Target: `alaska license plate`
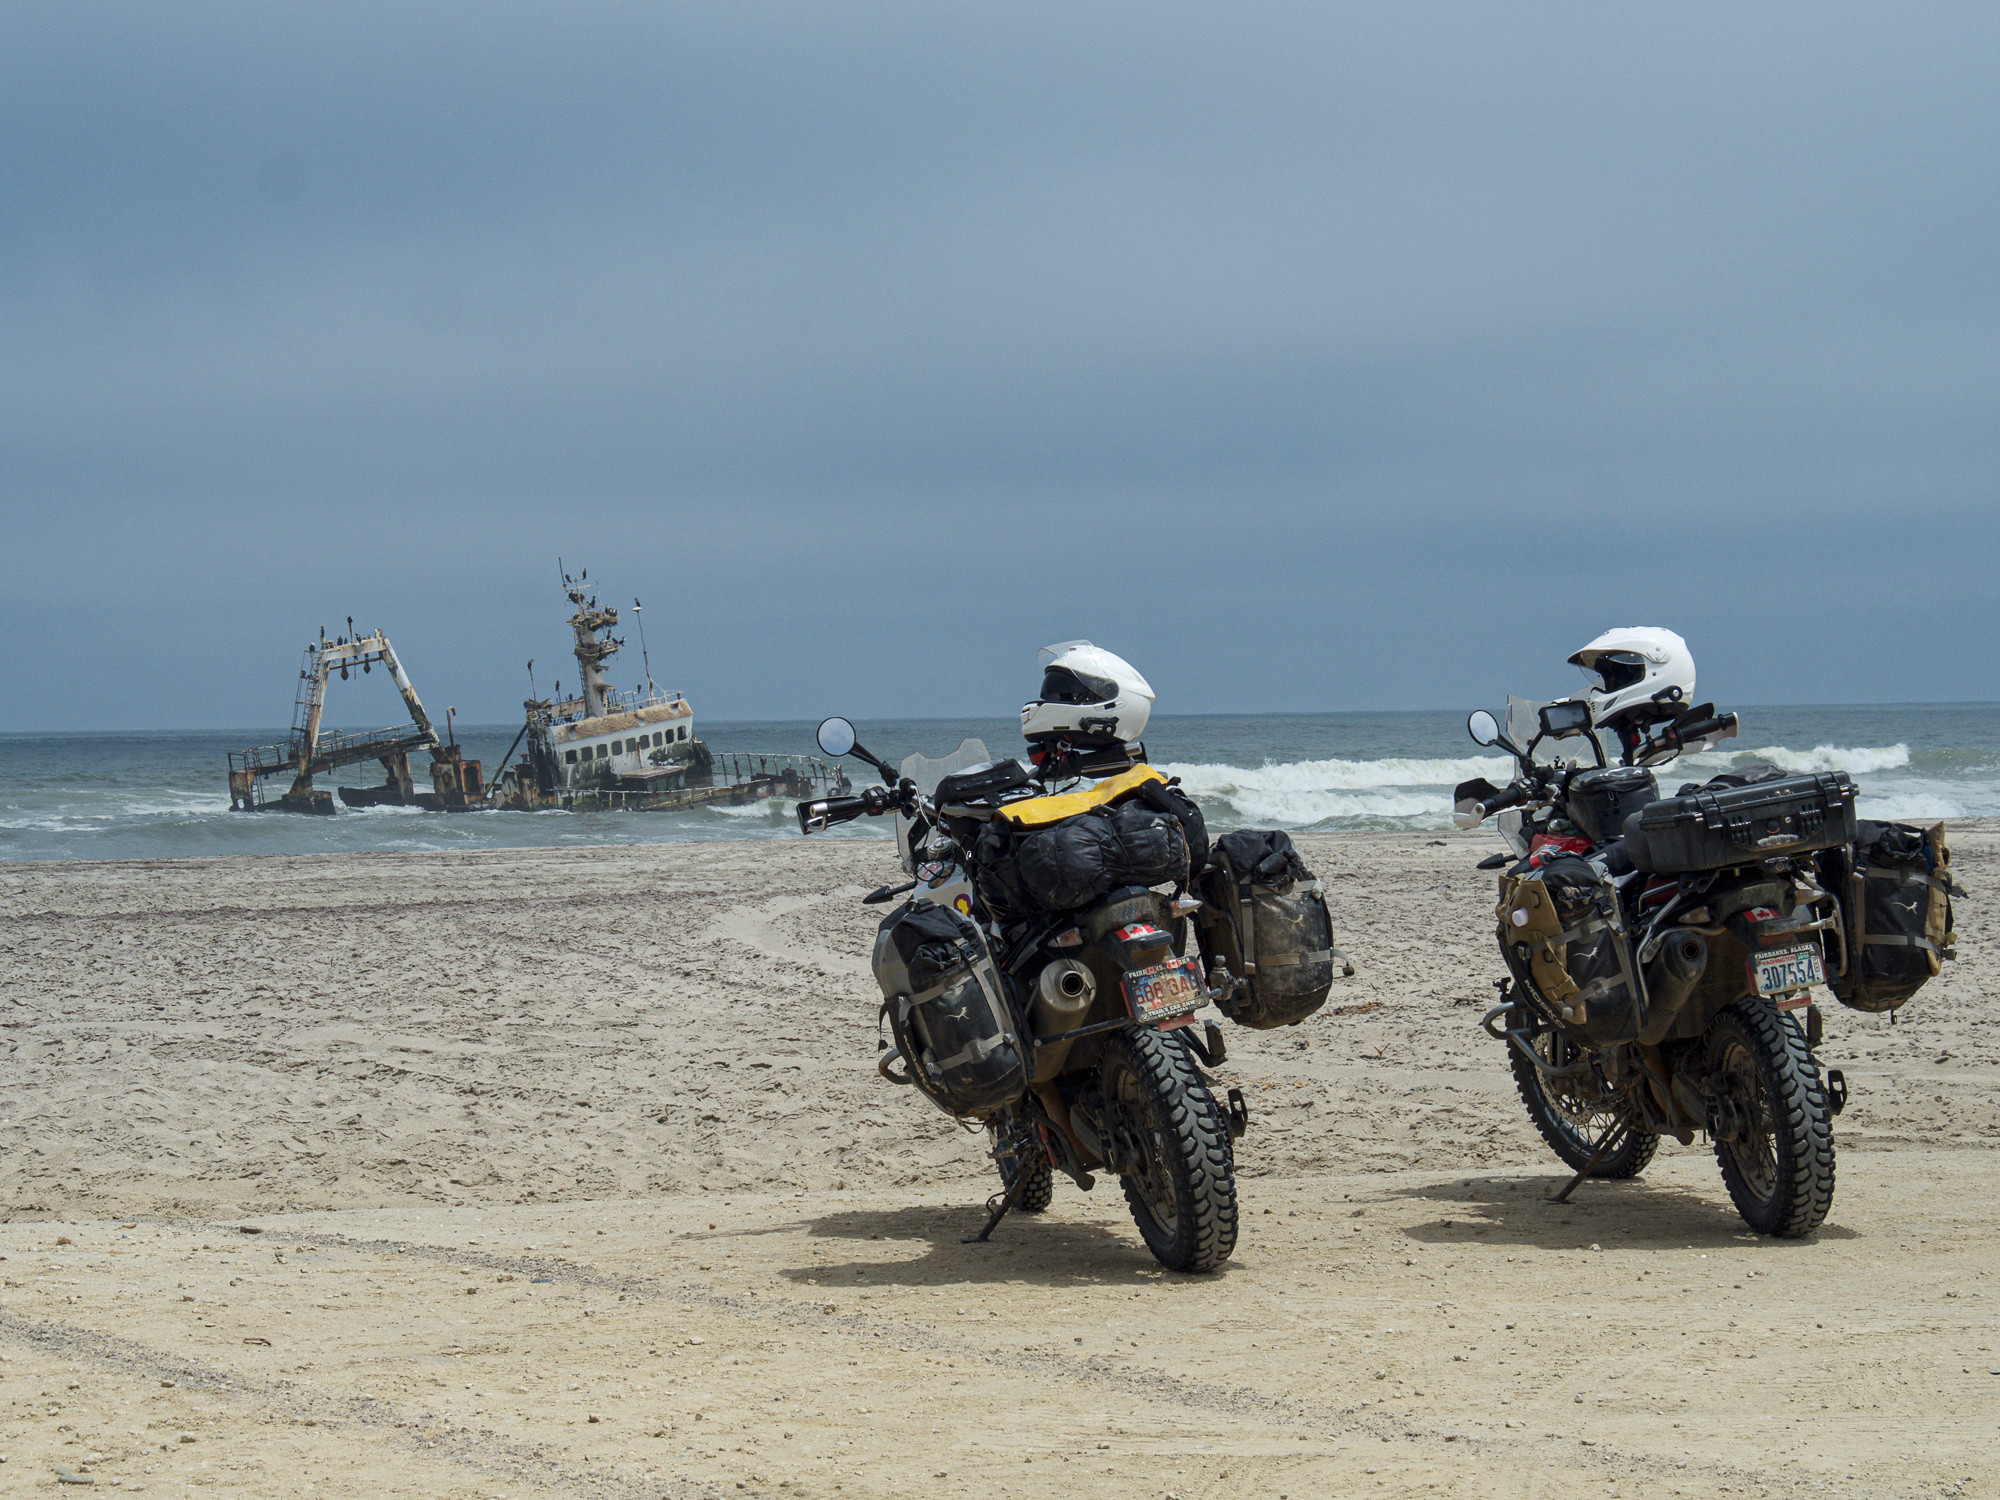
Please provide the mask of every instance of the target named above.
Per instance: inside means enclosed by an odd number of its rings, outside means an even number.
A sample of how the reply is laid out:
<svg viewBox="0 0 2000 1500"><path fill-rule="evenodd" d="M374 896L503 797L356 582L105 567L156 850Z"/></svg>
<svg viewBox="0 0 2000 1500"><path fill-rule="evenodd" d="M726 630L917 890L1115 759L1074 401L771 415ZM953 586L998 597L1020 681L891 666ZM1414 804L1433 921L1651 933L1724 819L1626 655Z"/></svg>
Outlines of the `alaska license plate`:
<svg viewBox="0 0 2000 1500"><path fill-rule="evenodd" d="M1783 995L1824 982L1821 954L1815 945L1800 948L1759 953L1753 956L1750 963L1757 993L1761 996Z"/></svg>
<svg viewBox="0 0 2000 1500"><path fill-rule="evenodd" d="M1124 977L1123 986L1133 1017L1144 1024L1158 1024L1187 1016L1207 1003L1209 997L1198 961L1192 958L1181 958L1163 964L1128 972Z"/></svg>

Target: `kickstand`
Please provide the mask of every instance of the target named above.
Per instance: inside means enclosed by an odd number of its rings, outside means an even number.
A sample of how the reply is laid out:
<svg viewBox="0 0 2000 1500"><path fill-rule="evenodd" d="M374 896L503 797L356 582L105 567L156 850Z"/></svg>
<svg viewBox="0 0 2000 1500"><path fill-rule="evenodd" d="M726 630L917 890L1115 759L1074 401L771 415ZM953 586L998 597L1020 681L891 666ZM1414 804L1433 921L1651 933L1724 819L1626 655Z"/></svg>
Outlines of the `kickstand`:
<svg viewBox="0 0 2000 1500"><path fill-rule="evenodd" d="M967 1244L988 1242L990 1236L1009 1210L1015 1205L1033 1173L1036 1161L1025 1153L1020 1159L1016 1173L1003 1194L987 1200L988 1217L980 1231L975 1235L962 1237L960 1242Z"/></svg>
<svg viewBox="0 0 2000 1500"><path fill-rule="evenodd" d="M1629 1124L1623 1124L1605 1136L1581 1169L1574 1175L1562 1190L1547 1201L1558 1203L1565 1203L1571 1194L1606 1154L1621 1142L1630 1129Z"/></svg>

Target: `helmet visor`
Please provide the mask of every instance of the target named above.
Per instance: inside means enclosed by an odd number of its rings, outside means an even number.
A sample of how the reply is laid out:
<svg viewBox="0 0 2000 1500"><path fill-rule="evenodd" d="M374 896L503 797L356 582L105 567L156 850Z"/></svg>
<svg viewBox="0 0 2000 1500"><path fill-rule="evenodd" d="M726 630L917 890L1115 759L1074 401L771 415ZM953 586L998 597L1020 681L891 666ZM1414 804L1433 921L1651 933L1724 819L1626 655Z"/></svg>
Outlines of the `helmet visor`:
<svg viewBox="0 0 2000 1500"><path fill-rule="evenodd" d="M1636 652L1615 651L1599 653L1591 662L1578 664L1587 680L1606 693L1614 693L1641 681L1645 675L1646 665L1644 658Z"/></svg>
<svg viewBox="0 0 2000 1500"><path fill-rule="evenodd" d="M1108 679L1075 671L1064 666L1051 666L1044 672L1039 701L1081 705L1107 702L1117 697L1119 687Z"/></svg>

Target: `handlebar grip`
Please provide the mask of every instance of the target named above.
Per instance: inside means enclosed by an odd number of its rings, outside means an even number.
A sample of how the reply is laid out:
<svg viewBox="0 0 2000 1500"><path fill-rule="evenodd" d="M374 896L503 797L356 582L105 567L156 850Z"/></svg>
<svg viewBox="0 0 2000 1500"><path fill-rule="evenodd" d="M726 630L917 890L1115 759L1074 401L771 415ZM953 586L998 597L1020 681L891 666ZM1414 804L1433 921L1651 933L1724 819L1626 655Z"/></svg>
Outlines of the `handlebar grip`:
<svg viewBox="0 0 2000 1500"><path fill-rule="evenodd" d="M822 831L837 823L842 823L883 809L870 805L871 799L865 796L832 798L800 802L795 808L802 834Z"/></svg>
<svg viewBox="0 0 2000 1500"><path fill-rule="evenodd" d="M1738 716L1732 712L1711 718L1674 726L1674 734L1682 742L1703 738L1719 730L1737 728Z"/></svg>
<svg viewBox="0 0 2000 1500"><path fill-rule="evenodd" d="M1531 799L1532 789L1524 782L1517 782L1502 791L1493 799L1479 803L1476 810L1480 819L1523 804Z"/></svg>

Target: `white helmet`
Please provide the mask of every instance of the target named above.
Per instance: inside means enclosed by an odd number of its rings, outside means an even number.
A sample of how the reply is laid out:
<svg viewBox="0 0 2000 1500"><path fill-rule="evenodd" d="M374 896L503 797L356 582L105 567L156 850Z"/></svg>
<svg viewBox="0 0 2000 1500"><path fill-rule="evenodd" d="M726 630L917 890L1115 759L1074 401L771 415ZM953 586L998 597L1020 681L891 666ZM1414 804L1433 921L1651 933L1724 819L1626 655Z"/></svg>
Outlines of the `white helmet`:
<svg viewBox="0 0 2000 1500"><path fill-rule="evenodd" d="M1039 698L1024 704L1021 715L1023 737L1031 742L1062 737L1091 741L1136 742L1147 724L1155 694L1141 674L1119 656L1079 639L1042 648L1039 654L1045 665Z"/></svg>
<svg viewBox="0 0 2000 1500"><path fill-rule="evenodd" d="M1674 716L1691 704L1696 680L1695 666L1684 640L1674 631L1652 627L1621 627L1607 631L1567 658L1582 670L1593 686L1583 695L1591 707L1594 725L1615 728Z"/></svg>

